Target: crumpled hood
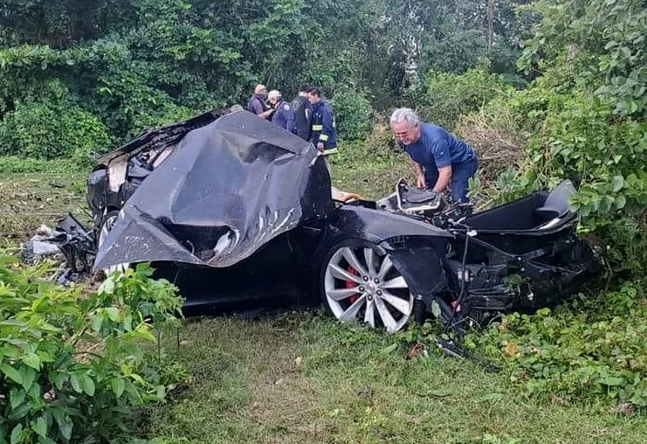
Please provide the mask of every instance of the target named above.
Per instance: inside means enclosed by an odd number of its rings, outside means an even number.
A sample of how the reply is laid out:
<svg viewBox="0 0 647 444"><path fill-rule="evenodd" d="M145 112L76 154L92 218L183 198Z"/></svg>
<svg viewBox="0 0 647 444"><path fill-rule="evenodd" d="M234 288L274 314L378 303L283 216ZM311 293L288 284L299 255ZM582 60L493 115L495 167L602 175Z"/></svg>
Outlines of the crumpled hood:
<svg viewBox="0 0 647 444"><path fill-rule="evenodd" d="M248 257L263 245L282 233L292 229L305 221L323 217L334 209L331 197L331 181L323 160L311 144L248 112L238 112L221 117L211 124L188 133L175 151L161 166L150 174L125 204L116 223L97 254L93 268L99 269L118 264L153 261L172 261L226 268Z"/></svg>

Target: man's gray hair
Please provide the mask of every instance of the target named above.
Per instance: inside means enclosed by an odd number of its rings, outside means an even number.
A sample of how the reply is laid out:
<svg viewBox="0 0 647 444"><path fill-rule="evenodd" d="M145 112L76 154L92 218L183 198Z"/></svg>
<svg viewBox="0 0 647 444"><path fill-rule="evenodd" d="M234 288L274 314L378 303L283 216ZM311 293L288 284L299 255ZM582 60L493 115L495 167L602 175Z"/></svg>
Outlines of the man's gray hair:
<svg viewBox="0 0 647 444"><path fill-rule="evenodd" d="M407 122L409 128L413 128L419 125L419 118L412 109L408 108L397 108L392 114L390 118L390 123L391 125L403 122Z"/></svg>

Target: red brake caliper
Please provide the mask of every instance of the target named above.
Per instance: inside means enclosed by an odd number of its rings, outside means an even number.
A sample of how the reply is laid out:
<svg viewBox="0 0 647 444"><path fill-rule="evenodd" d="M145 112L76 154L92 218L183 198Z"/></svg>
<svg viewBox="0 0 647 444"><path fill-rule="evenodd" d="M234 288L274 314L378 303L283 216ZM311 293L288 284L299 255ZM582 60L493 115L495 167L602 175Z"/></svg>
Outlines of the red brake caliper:
<svg viewBox="0 0 647 444"><path fill-rule="evenodd" d="M351 289L356 287L357 283L353 281L348 280L347 282L346 280L346 288ZM349 273L354 275L359 276L359 274L353 267L349 265L348 267L348 271ZM359 297L359 295L351 295L349 299L351 304L353 304Z"/></svg>

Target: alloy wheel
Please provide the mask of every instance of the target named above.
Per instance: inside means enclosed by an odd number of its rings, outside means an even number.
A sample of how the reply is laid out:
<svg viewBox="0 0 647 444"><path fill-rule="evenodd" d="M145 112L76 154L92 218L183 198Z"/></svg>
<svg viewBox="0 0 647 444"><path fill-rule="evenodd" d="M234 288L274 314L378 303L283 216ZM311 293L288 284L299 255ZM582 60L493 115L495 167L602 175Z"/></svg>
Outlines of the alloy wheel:
<svg viewBox="0 0 647 444"><path fill-rule="evenodd" d="M332 255L326 264L323 287L326 303L335 317L343 322L354 321L364 322L375 328L383 327L391 334L403 328L411 316L414 305L414 298L404 278L394 266L389 255L379 255L371 246L357 247L343 246Z"/></svg>

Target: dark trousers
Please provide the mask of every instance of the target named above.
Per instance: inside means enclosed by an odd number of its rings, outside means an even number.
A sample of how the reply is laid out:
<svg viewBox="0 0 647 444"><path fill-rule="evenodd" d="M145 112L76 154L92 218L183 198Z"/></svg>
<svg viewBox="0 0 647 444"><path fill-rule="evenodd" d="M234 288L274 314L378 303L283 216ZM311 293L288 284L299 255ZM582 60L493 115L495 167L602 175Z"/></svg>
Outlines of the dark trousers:
<svg viewBox="0 0 647 444"><path fill-rule="evenodd" d="M469 200L467 195L468 191L468 179L474 175L478 168L478 161L476 157L473 160L459 164L452 164L452 175L450 181L450 187L452 198L461 202L468 202ZM431 189L435 186L439 175L437 169L431 170L425 170L425 176L428 188Z"/></svg>

